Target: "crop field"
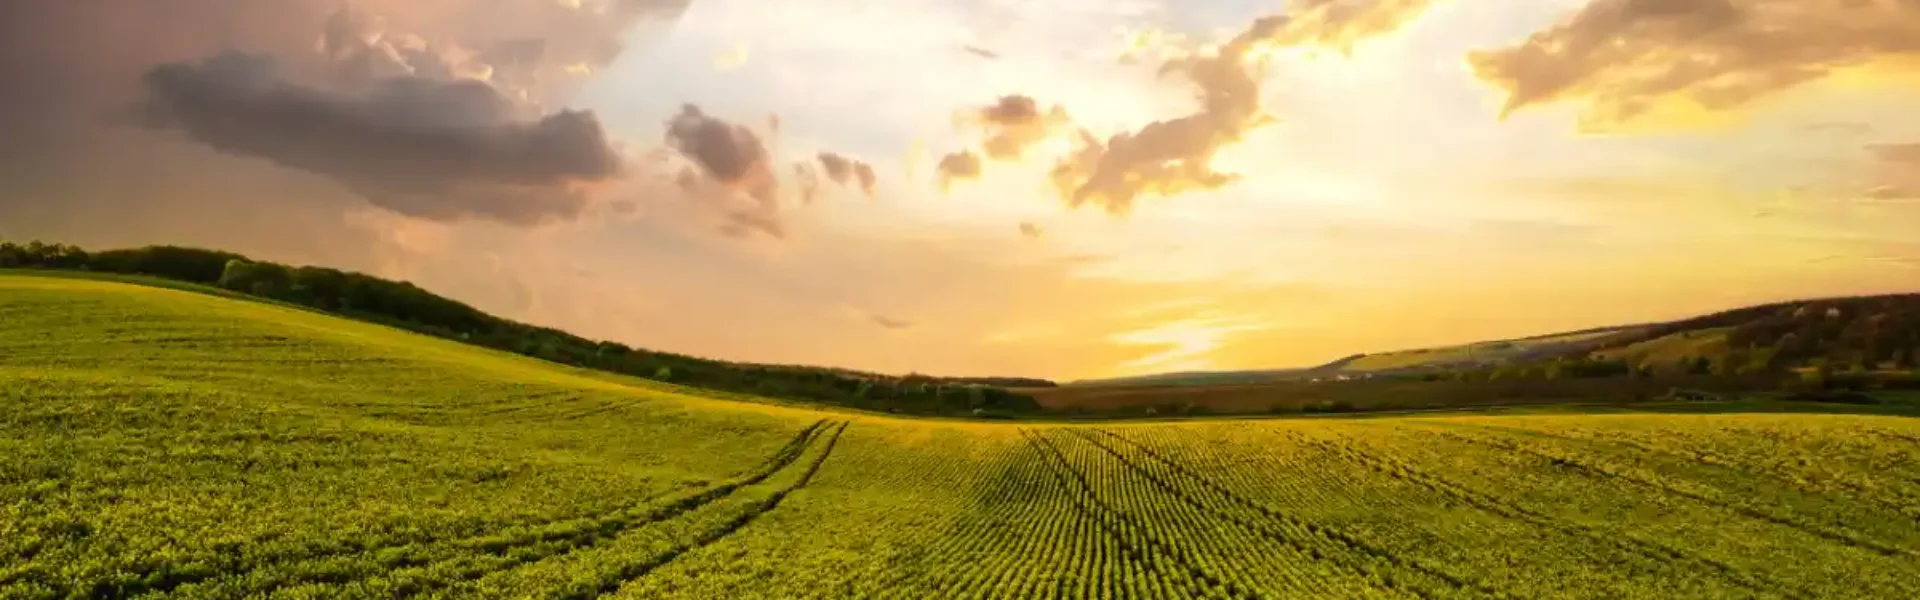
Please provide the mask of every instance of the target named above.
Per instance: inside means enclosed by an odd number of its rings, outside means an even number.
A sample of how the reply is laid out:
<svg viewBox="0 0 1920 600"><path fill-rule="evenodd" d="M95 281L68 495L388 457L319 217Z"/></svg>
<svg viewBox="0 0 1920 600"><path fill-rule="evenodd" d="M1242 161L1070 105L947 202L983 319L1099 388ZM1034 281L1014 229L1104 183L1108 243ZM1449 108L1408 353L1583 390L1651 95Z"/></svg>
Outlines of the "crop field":
<svg viewBox="0 0 1920 600"><path fill-rule="evenodd" d="M1079 424L915 420L716 399L670 385L580 370L275 305L110 282L0 274L0 598L1920 598L1920 420L1887 414L1739 412L1458 415Z"/></svg>

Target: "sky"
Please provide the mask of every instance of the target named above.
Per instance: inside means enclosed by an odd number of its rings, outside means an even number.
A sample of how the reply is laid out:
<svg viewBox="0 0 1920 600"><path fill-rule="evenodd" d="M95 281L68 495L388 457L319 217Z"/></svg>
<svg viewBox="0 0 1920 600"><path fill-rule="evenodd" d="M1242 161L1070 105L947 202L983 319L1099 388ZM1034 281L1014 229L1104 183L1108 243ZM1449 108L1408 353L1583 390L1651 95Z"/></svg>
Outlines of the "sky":
<svg viewBox="0 0 1920 600"><path fill-rule="evenodd" d="M884 372L1077 378L1310 365L1349 355L1675 318L1758 302L1920 288L1920 2L1910 0L573 0L0 0L0 238L63 241L93 248L165 243L222 248L273 261L331 266L402 279L503 316L641 347L735 360L829 365Z"/></svg>

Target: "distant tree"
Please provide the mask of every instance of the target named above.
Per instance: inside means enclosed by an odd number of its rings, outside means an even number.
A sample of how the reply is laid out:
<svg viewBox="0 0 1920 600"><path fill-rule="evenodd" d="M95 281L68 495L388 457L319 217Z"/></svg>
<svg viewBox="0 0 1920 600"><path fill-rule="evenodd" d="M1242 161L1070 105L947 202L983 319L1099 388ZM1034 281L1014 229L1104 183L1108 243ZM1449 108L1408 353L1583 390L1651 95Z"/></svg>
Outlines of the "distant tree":
<svg viewBox="0 0 1920 600"><path fill-rule="evenodd" d="M1686 371L1688 374L1703 375L1712 373L1714 361L1707 357L1702 356L1692 358Z"/></svg>
<svg viewBox="0 0 1920 600"><path fill-rule="evenodd" d="M1748 357L1747 351L1741 350L1732 350L1721 357L1719 361L1710 365L1710 369L1713 374L1725 376L1736 374L1745 364Z"/></svg>
<svg viewBox="0 0 1920 600"><path fill-rule="evenodd" d="M292 284L291 272L284 266L272 263L260 262L250 262L243 259L230 259L216 283L220 287L264 297L279 298L291 291Z"/></svg>
<svg viewBox="0 0 1920 600"><path fill-rule="evenodd" d="M216 284L224 273L226 265L233 260L248 260L244 256L234 253L196 248L172 246L149 246L138 248L102 251L90 260L93 270L119 273L148 275L209 285Z"/></svg>

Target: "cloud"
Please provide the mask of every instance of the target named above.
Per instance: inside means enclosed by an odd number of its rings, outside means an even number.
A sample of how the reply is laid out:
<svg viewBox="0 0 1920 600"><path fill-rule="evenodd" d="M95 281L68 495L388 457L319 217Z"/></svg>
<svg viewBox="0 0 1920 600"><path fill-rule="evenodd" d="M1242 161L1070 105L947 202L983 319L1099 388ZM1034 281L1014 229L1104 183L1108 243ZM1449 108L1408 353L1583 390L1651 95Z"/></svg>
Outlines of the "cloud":
<svg viewBox="0 0 1920 600"><path fill-rule="evenodd" d="M938 174L939 185L943 191L949 189L953 182L972 180L976 179L982 174L982 165L978 154L966 150L947 154L940 160L936 167Z"/></svg>
<svg viewBox="0 0 1920 600"><path fill-rule="evenodd" d="M404 75L378 80L359 92L335 92L289 82L269 58L242 54L223 54L200 62L159 65L147 74L143 114L149 127L178 132L223 152L266 159L282 166L329 177L376 205L409 215L439 220L485 217L516 225L574 217L586 203L583 185L615 178L622 172L621 160L592 112L563 111L530 120L518 119L514 105L486 83L469 80L436 80Z"/></svg>
<svg viewBox="0 0 1920 600"><path fill-rule="evenodd" d="M756 231L775 238L785 238L785 229L780 220L780 185L767 147L758 134L746 127L709 116L696 105L687 104L667 122L665 144L691 162L694 168L680 171L677 182L683 189L703 195L712 195L724 203L742 196L750 201L747 206L724 206L729 221L722 231L734 235L744 235Z"/></svg>
<svg viewBox="0 0 1920 600"><path fill-rule="evenodd" d="M1077 150L1057 161L1049 176L1055 188L1070 206L1097 205L1116 215L1127 213L1142 195L1170 196L1193 190L1216 189L1238 180L1238 175L1217 171L1211 164L1220 149L1241 142L1248 132L1275 119L1263 112L1260 100L1266 50L1278 47L1327 47L1349 52L1356 42L1394 32L1425 12L1431 0L1305 0L1291 4L1288 15L1260 17L1231 39L1211 51L1175 56L1161 66L1161 76L1179 76L1197 89L1198 111L1181 117L1152 122L1138 130L1116 134L1103 141L1087 132L1080 133ZM1147 43L1147 36L1135 40L1134 48Z"/></svg>
<svg viewBox="0 0 1920 600"><path fill-rule="evenodd" d="M1162 66L1162 73L1184 77L1197 87L1201 110L1186 116L1151 123L1137 131L1118 133L1103 142L1083 131L1077 151L1057 162L1051 179L1069 205L1096 204L1115 214L1125 214L1140 195L1151 193L1170 196L1187 190L1216 188L1235 180L1235 176L1215 171L1211 165L1215 153L1222 147L1240 141L1246 132L1263 123L1259 101L1260 85L1253 72L1261 63L1249 57L1257 47L1269 43L1289 23L1284 17L1267 17L1258 21L1212 53L1175 59Z"/></svg>
<svg viewBox="0 0 1920 600"><path fill-rule="evenodd" d="M1360 41L1393 33L1425 13L1428 8L1441 0L1295 0L1288 3L1290 21L1278 34L1276 42L1285 46L1317 46L1348 52Z"/></svg>
<svg viewBox="0 0 1920 600"><path fill-rule="evenodd" d="M885 329L892 330L901 330L913 327L913 322L873 313L867 315L871 322Z"/></svg>
<svg viewBox="0 0 1920 600"><path fill-rule="evenodd" d="M1063 107L1057 106L1043 112L1036 101L1029 96L1014 94L1001 97L993 104L969 111L962 115L962 121L970 126L983 128L988 133L982 144L982 150L987 158L1004 161L1018 161L1028 148L1050 137L1070 124L1071 120Z"/></svg>
<svg viewBox="0 0 1920 600"><path fill-rule="evenodd" d="M968 53L985 59L994 60L1001 58L1001 54L984 48L972 45L963 45L962 50Z"/></svg>
<svg viewBox="0 0 1920 600"><path fill-rule="evenodd" d="M874 196L877 177L872 166L865 162L843 156L833 152L821 151L817 157L828 178L835 183L841 185L857 185L859 189L869 197Z"/></svg>
<svg viewBox="0 0 1920 600"><path fill-rule="evenodd" d="M664 140L667 147L690 164L674 177L675 185L724 214L723 233L743 237L757 232L781 240L788 235L782 218L787 190L797 190L800 202L809 204L818 197L823 180L840 185L856 185L871 197L878 181L872 165L831 151L820 151L806 160L794 162L783 172L766 139L751 128L712 116L696 105L686 104L668 121ZM778 129L778 118L770 119L769 128ZM788 173L793 180L782 181L781 173Z"/></svg>
<svg viewBox="0 0 1920 600"><path fill-rule="evenodd" d="M1023 237L1030 239L1037 239L1043 236L1044 232L1038 225L1030 222L1023 222L1018 225L1018 230Z"/></svg>
<svg viewBox="0 0 1920 600"><path fill-rule="evenodd" d="M690 160L709 178L758 199L772 199L777 193L769 155L765 145L757 134L745 126L730 123L707 115L697 105L687 104L667 122L666 144Z"/></svg>
<svg viewBox="0 0 1920 600"><path fill-rule="evenodd" d="M798 185L801 191L801 199L803 204L812 204L819 194L822 181L819 170L811 163L802 162L793 164L793 175L798 181Z"/></svg>
<svg viewBox="0 0 1920 600"><path fill-rule="evenodd" d="M992 104L965 110L956 115L956 123L959 127L984 129L985 136L981 143L981 152L962 150L945 155L937 165L938 184L944 192L955 182L980 178L983 170L982 154L988 159L1011 162L1020 160L1029 148L1069 128L1072 121L1063 107L1057 106L1043 112L1036 100L1027 95L1012 94L1000 97Z"/></svg>
<svg viewBox="0 0 1920 600"><path fill-rule="evenodd" d="M549 0L356 0L347 11L339 0L90 0L83 2L0 2L0 82L0 199L0 220L54 224L91 220L97 214L176 214L173 225L149 223L142 236L169 236L218 227L177 223L264 223L242 214L298 214L256 237L318 239L345 236L337 224L347 212L373 207L440 221L474 219L522 224L575 217L594 202L593 194L624 173L593 114L540 108L568 95L586 72L607 65L628 41L648 39L642 29L674 21L686 0L584 1L572 8ZM284 247L312 259L353 254L348 249Z"/></svg>
<svg viewBox="0 0 1920 600"><path fill-rule="evenodd" d="M1664 103L1678 101L1711 110L1731 110L1787 89L1824 78L1839 70L1920 55L1920 2L1907 0L1593 0L1572 17L1511 47L1470 53L1468 61L1478 78L1507 92L1503 115L1556 101L1584 104L1583 124L1596 127L1624 124L1643 117Z"/></svg>
<svg viewBox="0 0 1920 600"><path fill-rule="evenodd" d="M1913 143L1872 145L1867 148L1876 160L1877 181L1865 191L1864 197L1870 200L1895 202L1902 201L1920 200L1920 142Z"/></svg>
<svg viewBox="0 0 1920 600"><path fill-rule="evenodd" d="M1915 143L1893 144L1883 144L1871 146L1870 149L1878 159L1893 166L1899 166L1920 169L1920 142Z"/></svg>

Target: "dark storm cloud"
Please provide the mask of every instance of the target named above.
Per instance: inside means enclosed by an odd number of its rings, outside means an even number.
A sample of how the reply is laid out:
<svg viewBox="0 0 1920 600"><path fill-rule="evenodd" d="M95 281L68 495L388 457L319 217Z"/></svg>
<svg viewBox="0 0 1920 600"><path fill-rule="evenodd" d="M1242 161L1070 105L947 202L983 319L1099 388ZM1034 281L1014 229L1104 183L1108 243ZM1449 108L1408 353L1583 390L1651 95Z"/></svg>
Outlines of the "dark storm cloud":
<svg viewBox="0 0 1920 600"><path fill-rule="evenodd" d="M487 83L402 77L381 80L359 93L331 92L286 81L269 58L227 53L198 63L162 65L147 73L144 112L151 127L174 130L225 153L266 159L280 165L329 177L378 205L411 216L447 220L478 216L521 225L576 215L585 202L576 186L613 178L621 172L621 159L590 112L564 111L528 121L516 118L513 105Z"/></svg>
<svg viewBox="0 0 1920 600"><path fill-rule="evenodd" d="M1508 92L1504 114L1557 101L1584 104L1586 121L1599 127L1633 121L1661 102L1679 100L1717 111L1736 108L1768 95L1826 77L1838 70L1892 59L1920 57L1920 0L1593 0L1570 18L1511 47L1472 53L1468 61L1479 78Z"/></svg>

